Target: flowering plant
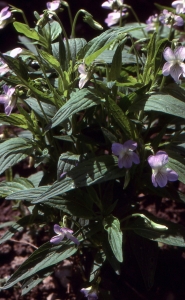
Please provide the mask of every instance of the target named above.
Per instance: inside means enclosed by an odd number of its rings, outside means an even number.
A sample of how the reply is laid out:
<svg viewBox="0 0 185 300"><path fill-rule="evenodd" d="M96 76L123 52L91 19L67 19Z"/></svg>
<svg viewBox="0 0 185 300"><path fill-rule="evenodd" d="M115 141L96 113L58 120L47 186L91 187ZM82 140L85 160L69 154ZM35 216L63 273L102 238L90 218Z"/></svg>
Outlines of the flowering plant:
<svg viewBox="0 0 185 300"><path fill-rule="evenodd" d="M110 292L104 285L101 271L106 261L118 277L124 264L123 257L128 242L132 244L146 285L150 289L154 282L155 267L151 268L150 263L143 266L141 262L144 256L146 263L153 259L157 265L158 243L184 247L185 227L163 219L159 219L147 210L141 210L141 198L153 196L172 199L174 201L184 201L184 195L177 189L179 182L185 184L184 168L185 164L185 99L185 45L182 26L185 19L183 1L174 1L168 11L166 7L160 7L159 14L149 17L145 24L140 22L132 8L123 1L110 1L103 2L102 9L107 8L112 10L105 22L111 28L103 30L102 25L95 21L90 13L82 9L73 17L68 3L64 1L47 2L43 15L35 12L36 26L31 29L23 12L12 6L4 8L0 13L0 29L12 21L22 44L20 48L1 54L0 79L1 96L0 101L2 111L0 115L2 138L0 145L0 172L7 178L0 183L0 195L8 200L17 201L17 207L24 206L27 213L10 227L5 235L0 239L1 244L11 238L15 231L20 231L24 227L46 225L49 230L50 240L35 251L5 283L4 290L21 281L24 295L53 271L53 266L74 254L79 255L88 248L91 255L91 271L85 272L82 292L86 290L85 286L93 287L84 295L89 299L97 299L102 294L107 299L114 299L114 288ZM75 37L76 22L81 14L85 23L94 29L103 31L87 42L83 37ZM13 176L17 164L23 162L34 172L28 177ZM67 35L60 13L67 8L72 34ZM130 11L135 16L136 22L126 23ZM15 21L16 12L23 14L24 22ZM148 280L146 269L152 274ZM53 228L57 235L53 237ZM137 252L142 243L141 252ZM148 246L153 251L146 251ZM34 280L36 274L38 279Z"/></svg>

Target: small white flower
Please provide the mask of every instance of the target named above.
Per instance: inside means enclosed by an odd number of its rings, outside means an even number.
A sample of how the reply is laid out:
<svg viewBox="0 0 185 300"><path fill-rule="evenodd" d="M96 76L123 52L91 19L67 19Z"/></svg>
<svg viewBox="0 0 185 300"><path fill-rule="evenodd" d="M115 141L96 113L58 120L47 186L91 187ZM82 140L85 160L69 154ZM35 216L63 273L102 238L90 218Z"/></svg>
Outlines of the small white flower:
<svg viewBox="0 0 185 300"><path fill-rule="evenodd" d="M80 64L78 68L78 72L80 73L79 78L80 76L79 87L81 89L82 89L87 81L90 79L91 73L86 71L86 67L84 63Z"/></svg>
<svg viewBox="0 0 185 300"><path fill-rule="evenodd" d="M180 0L172 2L172 7L176 8L176 12L177 14L181 13L185 13L185 0Z"/></svg>
<svg viewBox="0 0 185 300"><path fill-rule="evenodd" d="M172 49L168 47L164 49L163 55L166 61L167 61L164 65L162 71L163 75L166 76L171 75L176 82L178 83L180 82L179 78L182 74L184 78L185 76L185 65L183 62L185 58L185 47L181 46L172 51Z"/></svg>
<svg viewBox="0 0 185 300"><path fill-rule="evenodd" d="M109 27L118 23L120 19L120 17L125 15L125 12L123 12L127 10L125 8L120 15L120 11L115 11L111 13L110 12L105 20L105 22L107 25Z"/></svg>

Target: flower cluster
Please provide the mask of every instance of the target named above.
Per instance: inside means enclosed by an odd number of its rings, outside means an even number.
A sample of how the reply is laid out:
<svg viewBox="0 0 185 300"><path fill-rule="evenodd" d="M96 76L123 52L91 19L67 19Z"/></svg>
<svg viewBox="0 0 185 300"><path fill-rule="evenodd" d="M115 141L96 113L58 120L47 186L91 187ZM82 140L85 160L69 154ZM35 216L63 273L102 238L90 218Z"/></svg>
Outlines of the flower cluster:
<svg viewBox="0 0 185 300"><path fill-rule="evenodd" d="M148 157L148 162L152 169L152 182L155 187L160 186L158 187L162 187L166 186L168 180L169 181L174 181L178 180L178 174L174 171L166 167L166 165L168 162L168 156L166 152L164 151L159 151L155 154L157 155L152 155ZM118 156L118 164L119 168L131 168L132 164L132 163L139 164L140 162L139 156L134 152L133 152L137 147L137 143L131 140L129 140L123 144L117 143L113 143L112 146L112 151L114 155Z"/></svg>
<svg viewBox="0 0 185 300"><path fill-rule="evenodd" d="M105 22L107 25L109 27L118 23L121 17L122 18L126 13L127 9L125 8L123 8L123 0L107 0L109 1L105 1L101 6L104 8L108 9L112 9L114 11L110 13L109 13L106 19L105 18Z"/></svg>

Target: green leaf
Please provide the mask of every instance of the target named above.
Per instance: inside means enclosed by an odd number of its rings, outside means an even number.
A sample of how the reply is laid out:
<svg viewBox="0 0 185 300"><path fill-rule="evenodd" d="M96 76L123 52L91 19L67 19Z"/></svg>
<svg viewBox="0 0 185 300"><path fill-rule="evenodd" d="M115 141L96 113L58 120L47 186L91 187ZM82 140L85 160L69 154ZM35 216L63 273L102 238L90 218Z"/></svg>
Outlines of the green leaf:
<svg viewBox="0 0 185 300"><path fill-rule="evenodd" d="M148 111L156 111L161 113L168 114L175 116L180 117L185 119L185 103L174 97L169 95L161 94L154 94L152 95L147 97L147 100L146 98L139 101L135 103L129 107L129 112L133 112L141 110Z"/></svg>
<svg viewBox="0 0 185 300"><path fill-rule="evenodd" d="M129 233L129 241L131 245L132 249L140 268L147 290L151 289L154 283L154 278L157 264L158 252L158 244L145 238L139 236L133 233Z"/></svg>
<svg viewBox="0 0 185 300"><path fill-rule="evenodd" d="M7 169L11 167L20 161L25 158L30 154L32 154L34 147L33 143L31 140L24 138L12 138L0 144L0 174L4 172Z"/></svg>
<svg viewBox="0 0 185 300"><path fill-rule="evenodd" d="M103 62L107 64L112 64L113 58L115 54L116 51L114 50L105 50L104 52L99 55L96 59L96 62ZM121 54L121 64L125 65L132 64L136 64L137 62L135 55L125 52L127 51L122 51Z"/></svg>
<svg viewBox="0 0 185 300"><path fill-rule="evenodd" d="M52 119L51 122L47 128L52 128L60 124L71 116L78 112L91 107L97 105L101 103L101 98L97 96L89 90L85 88L83 89L73 93L72 94L70 98L58 111Z"/></svg>
<svg viewBox="0 0 185 300"><path fill-rule="evenodd" d="M110 81L118 80L118 79L120 76L120 74L122 66L122 51L123 45L121 44L123 43L119 44L117 48L113 57L113 59L110 71L109 76Z"/></svg>
<svg viewBox="0 0 185 300"><path fill-rule="evenodd" d="M119 262L121 262L123 261L123 257L122 244L123 235L120 229L120 223L118 219L111 215L107 217L103 220L104 228L108 233L108 237L109 243L114 254L116 258Z"/></svg>
<svg viewBox="0 0 185 300"><path fill-rule="evenodd" d="M58 182L54 183L39 199L32 203L37 203L42 202L53 197L74 189L85 186L89 186L95 184L110 180L124 176L126 170L122 169L119 169L117 165L118 163L117 157L109 155L105 155L103 156L99 156L79 163L77 166L67 173L67 177Z"/></svg>
<svg viewBox="0 0 185 300"><path fill-rule="evenodd" d="M3 289L7 289L13 286L18 282L22 281L28 278L32 277L32 275L36 274L42 270L46 269L47 273L49 270L49 266L51 271L53 268L52 266L57 264L58 263L71 256L77 251L77 249L74 244L74 243L69 244L68 240L67 242L58 245L54 245L49 242L43 245L38 249L31 254L30 256L19 268L10 278L3 288Z"/></svg>
<svg viewBox="0 0 185 300"><path fill-rule="evenodd" d="M48 22L43 28L42 30L45 31L46 36L47 34L48 39L50 39L52 43L62 32L62 30L60 24L56 21L53 20L52 22Z"/></svg>
<svg viewBox="0 0 185 300"><path fill-rule="evenodd" d="M30 98L25 99L25 101L30 107L34 112L42 118L45 119L45 117L43 113L43 111L49 120L56 114L56 107L54 105L45 103L41 101L39 106L37 99L32 97L28 97ZM43 109L44 110L42 111L40 106L41 105Z"/></svg>
<svg viewBox="0 0 185 300"><path fill-rule="evenodd" d="M106 256L106 258L109 262L117 275L120 275L120 264L114 255L112 249L108 240L108 235L106 234L104 234L102 238L102 247L104 252Z"/></svg>
<svg viewBox="0 0 185 300"><path fill-rule="evenodd" d="M32 29L29 28L29 26L23 23L18 22L14 22L13 25L15 27L16 31L23 34L27 37L37 41L42 45L47 47L47 43L44 37L41 36L36 30Z"/></svg>
<svg viewBox="0 0 185 300"><path fill-rule="evenodd" d="M68 39L70 52L72 61L74 65L75 63L76 62L79 51L87 44L86 40L83 38L71 38L73 39ZM67 44L65 40L64 43L66 50L67 52ZM69 65L69 62L68 63Z"/></svg>
<svg viewBox="0 0 185 300"><path fill-rule="evenodd" d="M185 229L183 226L164 220L157 218L150 214L145 212L145 215L147 215L147 218L144 218L138 217L133 221L128 224L130 225L124 226L125 230L132 230L139 235L153 241L159 242L170 245L174 246L185 247Z"/></svg>
<svg viewBox="0 0 185 300"><path fill-rule="evenodd" d="M169 156L169 160L168 167L176 172L180 176L178 177L179 181L180 181L185 184L185 171L184 173L185 165L185 159L176 153L172 151L168 151Z"/></svg>
<svg viewBox="0 0 185 300"><path fill-rule="evenodd" d="M133 127L130 121L119 106L117 105L115 101L113 101L109 96L107 102L108 100L109 109L112 115L116 122L120 127L123 131L126 137L130 139L133 138L134 140L135 136L133 131Z"/></svg>
<svg viewBox="0 0 185 300"><path fill-rule="evenodd" d="M48 53L42 50L39 50L39 52L46 62L56 70L59 75L61 74L61 67L59 62L55 57Z"/></svg>
<svg viewBox="0 0 185 300"><path fill-rule="evenodd" d="M18 191L29 189L34 187L33 185L28 179L19 177L20 178L16 178L12 181L11 182L3 181L0 184L0 197L5 197L9 195Z"/></svg>
<svg viewBox="0 0 185 300"><path fill-rule="evenodd" d="M44 172L42 171L38 171L38 172L29 176L28 179L33 185L34 187L38 187L44 175Z"/></svg>
<svg viewBox="0 0 185 300"><path fill-rule="evenodd" d="M24 226L28 226L32 224L37 223L43 224L44 220L44 216L38 215L39 216L28 215L15 222L8 230L0 239L0 244L1 244L10 239L14 234L23 230Z"/></svg>
<svg viewBox="0 0 185 300"><path fill-rule="evenodd" d="M0 120L1 124L11 125L14 126L19 127L24 129L28 129L28 126L26 118L22 115L20 114L16 114L12 113L12 114L8 116L6 114L2 114L1 112L0 116Z"/></svg>
<svg viewBox="0 0 185 300"><path fill-rule="evenodd" d="M73 168L75 167L75 166L78 162L80 158L80 155L73 155L75 154L68 152L66 152L61 154L58 161L57 172L57 177L59 181L61 174L65 173L69 171Z"/></svg>

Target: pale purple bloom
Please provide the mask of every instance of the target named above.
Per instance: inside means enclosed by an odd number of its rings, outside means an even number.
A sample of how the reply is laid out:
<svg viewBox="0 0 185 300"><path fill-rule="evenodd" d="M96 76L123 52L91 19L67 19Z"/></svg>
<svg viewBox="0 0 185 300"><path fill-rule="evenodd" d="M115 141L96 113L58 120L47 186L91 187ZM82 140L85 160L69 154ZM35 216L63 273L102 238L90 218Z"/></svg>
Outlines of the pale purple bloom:
<svg viewBox="0 0 185 300"><path fill-rule="evenodd" d="M0 95L0 103L3 104L4 104L5 112L5 113L8 117L11 113L16 103L17 97L14 93L15 93L15 88L10 88L6 85L3 85L3 88L5 95Z"/></svg>
<svg viewBox="0 0 185 300"><path fill-rule="evenodd" d="M147 24L145 29L147 30L145 31L152 31L156 30L156 26L158 22L158 14L156 14L151 16L147 19L146 24Z"/></svg>
<svg viewBox="0 0 185 300"><path fill-rule="evenodd" d="M159 17L160 22L165 25L169 27L171 26L171 20L174 19L175 23L172 25L177 26L183 26L184 22L184 20L179 16L175 15L167 10L165 8Z"/></svg>
<svg viewBox="0 0 185 300"><path fill-rule="evenodd" d="M113 143L112 146L112 153L117 156L119 157L118 160L118 164L119 168L131 168L132 164L132 163L139 164L140 162L139 156L134 152L133 151L137 148L137 144L135 141L129 140L123 144L117 143Z"/></svg>
<svg viewBox="0 0 185 300"><path fill-rule="evenodd" d="M65 236L68 240L69 239L75 243L76 245L80 245L78 244L80 243L77 238L72 235L73 231L73 230L70 229L65 227L60 227L59 225L55 224L54 226L54 230L57 235L50 239L50 242L56 244L60 243L64 238Z"/></svg>
<svg viewBox="0 0 185 300"><path fill-rule="evenodd" d="M158 187L162 187L166 186L167 182L170 181L174 181L178 180L178 174L174 171L166 167L166 165L168 162L168 154L164 151L159 151L154 155L152 155L148 157L148 162L152 169L152 182L155 187L160 186Z"/></svg>
<svg viewBox="0 0 185 300"><path fill-rule="evenodd" d="M80 76L79 87L81 89L82 89L86 82L90 79L91 73L87 71L86 72L86 67L84 63L82 64L80 64L78 68L78 72L80 73L79 78Z"/></svg>
<svg viewBox="0 0 185 300"><path fill-rule="evenodd" d="M98 298L97 293L94 289L94 292L91 286L87 288L82 288L81 291L84 295L86 297L87 297L88 300L97 300Z"/></svg>
<svg viewBox="0 0 185 300"><path fill-rule="evenodd" d="M48 10L53 11L57 10L60 6L60 1L55 0L57 1L47 2L46 5Z"/></svg>
<svg viewBox="0 0 185 300"><path fill-rule="evenodd" d="M9 56L14 58L18 56L22 51L22 49L20 48L16 48L12 50L11 51L8 55ZM2 76L8 72L10 70L7 64L4 64L0 66L0 75ZM6 52L5 55L7 55ZM0 61L3 62L3 60Z"/></svg>
<svg viewBox="0 0 185 300"><path fill-rule="evenodd" d="M176 1L172 2L172 7L176 8L176 12L177 14L181 13L185 13L185 0L178 0L180 1Z"/></svg>
<svg viewBox="0 0 185 300"><path fill-rule="evenodd" d="M105 20L105 24L106 22L108 27L109 27L118 23L120 19L121 14L123 17L125 14L126 9L124 9L120 15L120 11L115 11L111 13L109 13L107 18Z"/></svg>
<svg viewBox="0 0 185 300"><path fill-rule="evenodd" d="M101 5L103 8L115 10L119 9L121 5L122 7L123 3L123 0L110 0L106 1Z"/></svg>
<svg viewBox="0 0 185 300"><path fill-rule="evenodd" d="M185 47L181 46L180 46L173 51L172 49L168 47L164 49L163 55L166 61L167 61L164 65L162 71L162 72L164 76L168 76L170 74L177 83L181 82L180 81L179 78L182 74L184 78L185 76L185 65L183 62L185 58Z"/></svg>
<svg viewBox="0 0 185 300"><path fill-rule="evenodd" d="M4 28L9 22L9 20L12 14L11 13L9 10L9 7L7 6L1 10L0 13L0 29Z"/></svg>

